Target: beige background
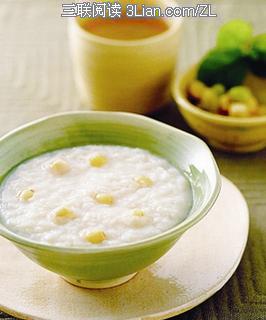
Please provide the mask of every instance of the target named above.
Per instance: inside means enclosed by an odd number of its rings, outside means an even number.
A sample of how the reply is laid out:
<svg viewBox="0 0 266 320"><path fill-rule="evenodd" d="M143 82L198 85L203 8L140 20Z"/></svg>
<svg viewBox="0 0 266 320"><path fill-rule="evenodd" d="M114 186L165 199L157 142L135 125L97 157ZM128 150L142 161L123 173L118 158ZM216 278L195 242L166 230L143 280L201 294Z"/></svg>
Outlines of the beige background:
<svg viewBox="0 0 266 320"><path fill-rule="evenodd" d="M55 112L79 109L79 102L72 77L71 64L69 56L66 29L66 18L61 18L61 0L0 0L0 135L30 120ZM251 219L251 228L248 246L241 264L236 273L227 285L212 298L200 306L182 316L177 317L178 320L204 320L208 319L227 320L233 319L246 320L266 320L266 151L252 155L234 156L215 151L215 156L220 167L222 174L232 180L242 190L249 204ZM214 41L216 30L220 24L233 17L240 17L245 18L253 22L256 30L266 32L266 0L246 1L228 1L215 1L216 6L212 8L218 13L218 18L185 19L184 34L180 56L180 70L184 70L189 65L197 60ZM187 129L174 107L170 105L168 109L156 115L155 117L179 127ZM178 1L187 5L192 1ZM9 317L0 313L0 319Z"/></svg>

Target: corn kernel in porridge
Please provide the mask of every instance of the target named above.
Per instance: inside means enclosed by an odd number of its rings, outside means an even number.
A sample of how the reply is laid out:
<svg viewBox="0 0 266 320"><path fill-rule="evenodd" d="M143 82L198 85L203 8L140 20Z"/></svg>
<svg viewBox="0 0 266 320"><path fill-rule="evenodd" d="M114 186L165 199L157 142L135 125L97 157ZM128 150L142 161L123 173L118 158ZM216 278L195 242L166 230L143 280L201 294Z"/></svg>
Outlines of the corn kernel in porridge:
<svg viewBox="0 0 266 320"><path fill-rule="evenodd" d="M97 194L96 194L95 198L96 202L100 203L98 204L112 205L114 203L114 199L112 195L105 193L99 193Z"/></svg>
<svg viewBox="0 0 266 320"><path fill-rule="evenodd" d="M133 215L135 216L142 217L145 215L143 210L142 210L137 209L133 211Z"/></svg>
<svg viewBox="0 0 266 320"><path fill-rule="evenodd" d="M101 243L106 239L106 235L103 231L99 230L97 231L93 231L89 233L85 236L85 240L88 242L95 244L97 244Z"/></svg>
<svg viewBox="0 0 266 320"><path fill-rule="evenodd" d="M93 156L89 161L91 166L95 167L99 167L97 168L104 166L107 162L107 158L103 155L95 155L97 156Z"/></svg>
<svg viewBox="0 0 266 320"><path fill-rule="evenodd" d="M68 163L66 161L59 159L58 159L54 161L50 164L50 170L51 170L53 174L58 175L63 175L70 171L70 167Z"/></svg>
<svg viewBox="0 0 266 320"><path fill-rule="evenodd" d="M63 207L62 208L56 209L53 213L53 222L57 224L64 224L76 218L76 214L71 210L67 208Z"/></svg>
<svg viewBox="0 0 266 320"><path fill-rule="evenodd" d="M140 187L151 187L153 184L153 182L149 177L145 176L141 176L135 179L137 183Z"/></svg>
<svg viewBox="0 0 266 320"><path fill-rule="evenodd" d="M19 195L18 195L20 200L25 202L31 200L34 195L34 190L32 189L26 189L19 193Z"/></svg>

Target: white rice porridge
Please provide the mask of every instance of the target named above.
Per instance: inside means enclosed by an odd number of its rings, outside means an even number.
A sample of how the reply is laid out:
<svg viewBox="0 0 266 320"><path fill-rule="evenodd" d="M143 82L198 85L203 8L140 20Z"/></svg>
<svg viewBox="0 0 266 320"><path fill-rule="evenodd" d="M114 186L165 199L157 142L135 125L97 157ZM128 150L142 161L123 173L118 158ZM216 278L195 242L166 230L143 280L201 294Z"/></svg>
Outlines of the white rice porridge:
<svg viewBox="0 0 266 320"><path fill-rule="evenodd" d="M176 225L186 218L192 203L192 196L189 182L179 171L165 160L142 149L116 146L89 145L85 146L63 149L41 155L25 162L12 171L5 180L1 188L1 218L6 227L23 236L39 242L58 246L93 247L118 245L133 242L156 235Z"/></svg>

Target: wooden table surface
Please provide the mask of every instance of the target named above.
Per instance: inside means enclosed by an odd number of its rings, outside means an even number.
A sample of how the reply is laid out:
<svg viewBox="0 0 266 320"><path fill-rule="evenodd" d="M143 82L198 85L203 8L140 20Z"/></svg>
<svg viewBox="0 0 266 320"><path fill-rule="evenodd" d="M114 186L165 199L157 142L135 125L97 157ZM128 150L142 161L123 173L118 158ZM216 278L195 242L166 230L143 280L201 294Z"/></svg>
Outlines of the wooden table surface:
<svg viewBox="0 0 266 320"><path fill-rule="evenodd" d="M74 83L68 49L66 26L66 18L61 18L61 1L53 0L0 0L0 135L28 121L55 112L80 109L79 102ZM243 193L249 205L251 221L249 241L242 261L237 271L225 287L207 301L199 306L183 315L175 318L179 320L205 320L209 319L220 320L266 320L266 150L255 154L245 155L232 155L216 151L214 153L222 174L233 181ZM214 43L216 31L220 24L234 17L241 17L253 22L256 31L266 31L266 0L246 1L212 1L218 18L185 18L182 43L180 50L180 67L181 71L194 62ZM153 117L172 125L189 131L174 105L170 106ZM14 319L7 315L0 312L0 318L7 319ZM189 5L184 0L178 3Z"/></svg>

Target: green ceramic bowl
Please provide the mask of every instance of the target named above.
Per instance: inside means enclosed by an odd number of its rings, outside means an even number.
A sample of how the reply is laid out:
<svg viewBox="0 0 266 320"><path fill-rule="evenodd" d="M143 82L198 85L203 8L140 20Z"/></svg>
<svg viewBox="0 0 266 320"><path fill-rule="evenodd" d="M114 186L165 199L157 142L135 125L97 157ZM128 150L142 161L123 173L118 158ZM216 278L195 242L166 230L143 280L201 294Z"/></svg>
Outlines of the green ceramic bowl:
<svg viewBox="0 0 266 320"><path fill-rule="evenodd" d="M80 286L97 288L113 286L124 282L131 278L135 273L156 261L172 247L185 231L189 229L205 216L215 202L220 190L220 178L218 169L211 153L206 144L196 137L161 123L142 116L124 113L98 112L73 112L50 116L31 123L17 129L3 137L0 141L1 160L0 165L0 183L9 171L20 163L27 159L52 150L86 144L105 144L122 145L143 148L165 158L184 172L190 180L193 193L193 205L191 211L185 220L171 229L156 236L138 242L112 247L95 249L85 248L65 248L42 244L22 237L7 229L1 222L0 215L0 234L11 241L29 258L45 268L60 275L70 282Z"/></svg>

